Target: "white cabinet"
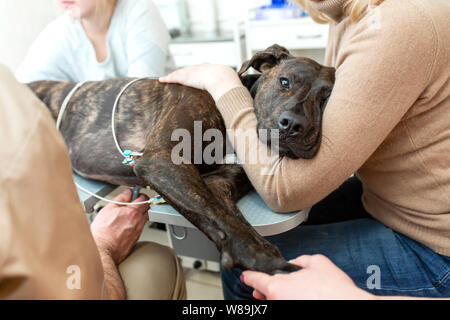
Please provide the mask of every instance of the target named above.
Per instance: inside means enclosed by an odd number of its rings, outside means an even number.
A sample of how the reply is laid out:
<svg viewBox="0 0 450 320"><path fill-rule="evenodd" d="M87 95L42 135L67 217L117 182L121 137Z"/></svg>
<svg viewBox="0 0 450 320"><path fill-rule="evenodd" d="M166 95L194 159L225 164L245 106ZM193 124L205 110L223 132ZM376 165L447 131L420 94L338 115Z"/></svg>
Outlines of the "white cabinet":
<svg viewBox="0 0 450 320"><path fill-rule="evenodd" d="M240 68L245 55L245 35L242 22L241 24L236 24L235 28L232 32L221 34L209 33L197 34L179 37L174 39L170 45L170 50L177 68L204 63L224 64L236 68Z"/></svg>
<svg viewBox="0 0 450 320"><path fill-rule="evenodd" d="M246 37L247 57L252 56L254 52L262 50L274 44L278 44L285 47L291 51L299 51L299 55L308 56L321 62L323 60L324 50L326 47L328 39L328 25L324 25L316 23L310 18L295 19L271 21L247 21L245 29Z"/></svg>
<svg viewBox="0 0 450 320"><path fill-rule="evenodd" d="M235 66L236 64L236 58L235 45L233 41L218 41L216 42L201 42L179 43L174 43L170 45L170 50L174 59L175 65L178 67L193 65L208 62L206 63L226 64L224 65Z"/></svg>
<svg viewBox="0 0 450 320"><path fill-rule="evenodd" d="M170 50L177 68L204 63L211 63L224 64L239 69L243 62L248 59L256 52L264 49L274 44L278 44L285 47L297 56L306 56L322 63L328 37L328 25L317 24L310 18L293 19L272 21L250 21L235 24L234 32L221 35L207 34L199 34L179 37L173 40L170 46Z"/></svg>

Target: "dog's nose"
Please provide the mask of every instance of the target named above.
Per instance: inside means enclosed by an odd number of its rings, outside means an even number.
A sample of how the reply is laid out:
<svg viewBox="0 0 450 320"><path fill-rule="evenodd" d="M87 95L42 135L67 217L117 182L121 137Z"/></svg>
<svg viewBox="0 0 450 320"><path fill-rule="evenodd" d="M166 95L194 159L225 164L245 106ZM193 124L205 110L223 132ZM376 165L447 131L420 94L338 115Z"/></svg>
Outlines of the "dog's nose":
<svg viewBox="0 0 450 320"><path fill-rule="evenodd" d="M288 134L295 135L299 134L303 130L302 125L297 117L290 112L288 111L284 111L280 116L278 120L278 127L280 131L281 134Z"/></svg>

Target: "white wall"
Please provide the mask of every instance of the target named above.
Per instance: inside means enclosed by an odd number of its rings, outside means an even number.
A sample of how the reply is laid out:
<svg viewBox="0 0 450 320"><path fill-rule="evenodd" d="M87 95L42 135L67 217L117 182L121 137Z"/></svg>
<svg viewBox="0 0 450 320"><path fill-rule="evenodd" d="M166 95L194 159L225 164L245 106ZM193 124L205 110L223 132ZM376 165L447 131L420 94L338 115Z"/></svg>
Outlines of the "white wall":
<svg viewBox="0 0 450 320"><path fill-rule="evenodd" d="M59 15L62 11L58 0L0 0L0 63L7 65L14 71L23 59L29 46L43 28L52 20ZM248 10L255 7L270 3L270 0L187 0L188 2L193 31L197 31L202 30L202 22L205 18L204 13L205 1L215 1L217 9L217 18L219 22L219 27L223 30L232 30L234 21L244 20L247 16Z"/></svg>
<svg viewBox="0 0 450 320"><path fill-rule="evenodd" d="M195 32L202 31L211 31L209 30L205 30L205 24L211 26L208 22L212 16L216 18L219 28L224 31L229 31L233 30L234 22L246 20L249 9L262 6L266 4L270 4L271 0L153 0L159 7L164 8L163 15L172 20L174 24L177 24L177 19L169 14L167 10L179 3L179 4L186 3L189 11L191 26L191 30ZM214 6L216 9L216 15L211 15L209 9ZM173 27L173 25L169 25L169 27Z"/></svg>
<svg viewBox="0 0 450 320"><path fill-rule="evenodd" d="M204 3L208 1L215 1L217 9L217 16L220 30L233 30L233 23L236 21L244 21L247 17L248 11L252 8L259 7L266 4L270 4L271 0L188 0L192 26L193 31L200 30L202 29L202 22L205 13L203 9L205 5Z"/></svg>
<svg viewBox="0 0 450 320"><path fill-rule="evenodd" d="M0 0L0 63L7 65L10 69L14 70L23 59L29 46L43 28L62 11L56 0Z"/></svg>

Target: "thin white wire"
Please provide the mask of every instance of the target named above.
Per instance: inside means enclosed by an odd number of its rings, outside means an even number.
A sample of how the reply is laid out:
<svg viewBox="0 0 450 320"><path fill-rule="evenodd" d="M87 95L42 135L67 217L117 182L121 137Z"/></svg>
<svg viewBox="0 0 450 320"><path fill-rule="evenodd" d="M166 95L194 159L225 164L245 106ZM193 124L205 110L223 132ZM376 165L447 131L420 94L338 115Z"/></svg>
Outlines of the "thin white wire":
<svg viewBox="0 0 450 320"><path fill-rule="evenodd" d="M121 90L117 96L114 103L112 111L111 123L112 133L116 147L120 153L123 156L123 152L119 145L115 132L115 111L119 102L120 98L126 89L136 82L146 78L137 78L127 83Z"/></svg>
<svg viewBox="0 0 450 320"><path fill-rule="evenodd" d="M141 80L155 80L159 78L153 77L146 77L144 78L137 78L132 80L125 85L122 89L117 96L113 106L111 120L111 129L114 140L114 142L116 145L117 150L119 150L120 154L123 155L123 152L117 140L115 123L114 116L116 113L117 105L118 105L123 93L133 84ZM138 153L138 155L143 155L140 153Z"/></svg>
<svg viewBox="0 0 450 320"><path fill-rule="evenodd" d="M64 100L58 115L56 123L56 128L59 130L62 119L69 102L72 97L77 90L87 82L80 82L71 90Z"/></svg>
<svg viewBox="0 0 450 320"><path fill-rule="evenodd" d="M146 201L138 202L120 202L112 200L99 196L96 194L80 186L75 182L75 185L81 190L96 198L100 200L106 201L106 202L115 204L120 205L130 205L149 204L153 204L154 200L153 198Z"/></svg>
<svg viewBox="0 0 450 320"><path fill-rule="evenodd" d="M131 81L124 86L119 93L115 100L112 112L112 132L115 144L121 155L123 155L123 151L121 149L119 145L115 134L114 123L114 117L116 108L121 96L126 89L134 83L140 80L145 79L152 79L150 78L138 78ZM83 187L81 187L78 183L74 182L77 188L90 195L100 200L119 205L128 205L151 204L155 201L153 198L147 201L137 202L120 202L112 200L99 196ZM61 108L58 115L57 120L56 126L58 130L60 126L63 116L68 105L72 97L78 89L87 82L80 82L71 90L64 100Z"/></svg>
<svg viewBox="0 0 450 320"><path fill-rule="evenodd" d="M116 134L115 131L115 112L118 105L121 97L125 91L127 89L133 84L138 81L143 80L155 80L159 78L153 77L145 77L143 78L137 78L132 80L125 85L121 90L117 96L114 103L112 111L111 124L113 138L116 146L116 147L122 156L123 152L117 140ZM137 154L141 155L143 154L139 153Z"/></svg>

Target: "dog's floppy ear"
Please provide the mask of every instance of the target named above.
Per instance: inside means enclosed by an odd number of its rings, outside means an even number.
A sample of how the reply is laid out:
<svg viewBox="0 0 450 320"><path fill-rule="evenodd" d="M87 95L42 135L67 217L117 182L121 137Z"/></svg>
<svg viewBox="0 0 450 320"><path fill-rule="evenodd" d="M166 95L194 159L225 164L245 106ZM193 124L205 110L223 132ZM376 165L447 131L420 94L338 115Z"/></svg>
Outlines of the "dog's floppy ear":
<svg viewBox="0 0 450 320"><path fill-rule="evenodd" d="M336 72L335 68L331 67L322 66L319 74L319 78L329 82L329 83L334 84L335 80L335 72Z"/></svg>
<svg viewBox="0 0 450 320"><path fill-rule="evenodd" d="M260 72L263 72L279 64L281 60L286 59L292 57L287 49L279 45L275 44L263 51L258 52L249 60L244 63L238 73L239 77L244 73L251 67Z"/></svg>
<svg viewBox="0 0 450 320"><path fill-rule="evenodd" d="M240 76L241 81L244 86L249 90L252 88L255 83L256 82L258 81L261 75L262 74L246 74L248 75L244 75Z"/></svg>
<svg viewBox="0 0 450 320"><path fill-rule="evenodd" d="M335 70L334 68L322 66L320 71L319 76L312 84L310 91L308 94L312 102L315 106L320 108L323 113L330 96L331 95L335 80Z"/></svg>
<svg viewBox="0 0 450 320"><path fill-rule="evenodd" d="M322 79L318 79L314 81L308 94L307 100L310 100L312 104L313 103L316 108L321 108L319 109L323 112L325 108L333 89L333 84L328 81Z"/></svg>
<svg viewBox="0 0 450 320"><path fill-rule="evenodd" d="M246 75L240 76L241 81L244 86L248 89L252 97L255 98L257 92L259 88L259 82L261 74L249 74L251 75Z"/></svg>

